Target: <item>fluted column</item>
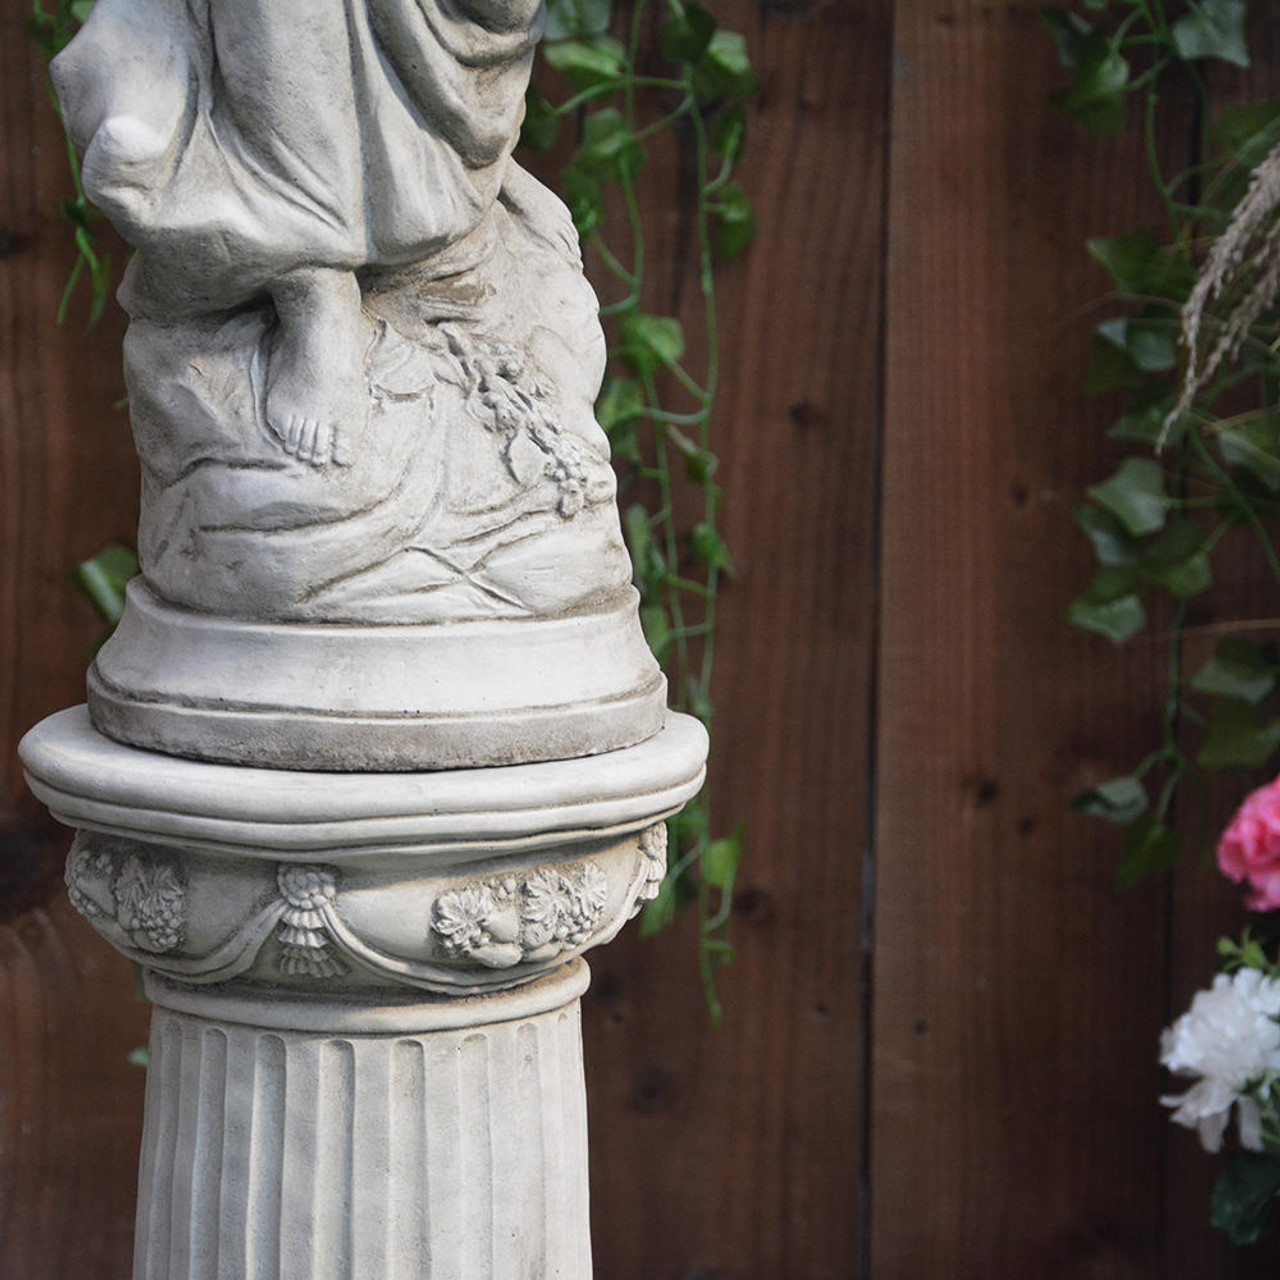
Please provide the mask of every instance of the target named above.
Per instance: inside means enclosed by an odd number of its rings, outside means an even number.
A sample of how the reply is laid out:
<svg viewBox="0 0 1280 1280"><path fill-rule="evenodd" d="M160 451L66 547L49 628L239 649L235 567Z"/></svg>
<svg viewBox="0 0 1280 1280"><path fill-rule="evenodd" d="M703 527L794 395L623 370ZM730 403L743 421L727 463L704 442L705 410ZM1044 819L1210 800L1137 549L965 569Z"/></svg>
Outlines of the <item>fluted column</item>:
<svg viewBox="0 0 1280 1280"><path fill-rule="evenodd" d="M252 1026L220 1018L215 998L208 1017L164 1007L165 984L155 982L147 1118L143 1139L134 1276L139 1280L221 1280L229 1276L269 1280L408 1280L426 1276L464 1280L547 1276L583 1280L590 1276L585 1099L578 995L587 983L586 965L579 960L531 989L487 996L455 1011L477 1021L460 1026L441 1003L399 1009L403 1030L380 1034L363 1031L360 1008L332 1007L333 1031L300 1033L277 1026ZM274 1007L262 1019L289 1022L287 1008Z"/></svg>

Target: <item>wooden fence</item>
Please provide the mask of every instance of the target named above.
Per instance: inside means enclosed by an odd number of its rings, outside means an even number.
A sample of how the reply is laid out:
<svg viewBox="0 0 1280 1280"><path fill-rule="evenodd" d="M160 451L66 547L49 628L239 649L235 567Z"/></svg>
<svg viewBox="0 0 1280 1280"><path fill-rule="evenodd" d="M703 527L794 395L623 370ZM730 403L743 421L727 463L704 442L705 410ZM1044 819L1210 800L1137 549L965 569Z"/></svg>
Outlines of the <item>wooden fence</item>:
<svg viewBox="0 0 1280 1280"><path fill-rule="evenodd" d="M1102 434L1111 407L1081 400L1089 305L1106 287L1082 240L1130 228L1153 215L1135 140L1091 141L1046 102L1061 75L1032 0L713 0L725 23L747 33L766 88L752 113L744 181L760 208L759 242L724 278L727 370L718 424L727 534L739 573L723 595L712 794L718 815L747 822L748 846L733 929L739 960L722 978L726 1025L712 1030L701 1001L689 922L649 942L631 933L597 955L585 1013L592 1133L594 1246L601 1280L1001 1280L1005 1277L1246 1277L1277 1266L1276 1251L1231 1252L1206 1225L1213 1164L1158 1108L1157 1031L1209 975L1214 935L1239 924L1235 895L1204 866L1188 865L1166 884L1117 891L1115 834L1066 811L1068 796L1129 766L1154 735L1162 680L1157 642L1116 651L1060 622L1091 565L1068 511L1111 462ZM60 330L52 320L71 257L57 202L68 190L63 146L26 26L29 0L0 0L0 1122L0 1280L116 1280L127 1275L143 1074L125 1059L146 1033L130 970L67 907L58 878L68 838L25 792L13 744L39 717L78 700L97 622L63 581L66 568L134 529L138 477L120 396L118 319L84 334L82 312ZM1254 21L1255 71L1213 80L1216 94L1280 95L1280 13ZM687 246L669 225L659 241L661 305L695 303ZM1245 565L1212 599L1221 618L1258 595Z"/></svg>

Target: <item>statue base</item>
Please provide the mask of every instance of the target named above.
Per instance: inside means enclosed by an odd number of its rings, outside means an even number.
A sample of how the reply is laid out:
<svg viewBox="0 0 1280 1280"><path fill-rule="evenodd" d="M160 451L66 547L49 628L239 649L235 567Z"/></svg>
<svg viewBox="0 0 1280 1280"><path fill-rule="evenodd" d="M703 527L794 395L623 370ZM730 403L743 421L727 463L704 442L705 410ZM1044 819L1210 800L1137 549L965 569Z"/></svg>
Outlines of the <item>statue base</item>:
<svg viewBox="0 0 1280 1280"><path fill-rule="evenodd" d="M659 733L665 718L666 680L653 661L636 618L635 591L629 588L613 608L550 618L472 620L441 624L367 626L330 623L257 623L170 606L137 580L129 585L125 615L89 670L87 703L95 727L117 741L183 757L285 769L348 771L408 771L497 766L532 761L567 760L633 746Z"/></svg>

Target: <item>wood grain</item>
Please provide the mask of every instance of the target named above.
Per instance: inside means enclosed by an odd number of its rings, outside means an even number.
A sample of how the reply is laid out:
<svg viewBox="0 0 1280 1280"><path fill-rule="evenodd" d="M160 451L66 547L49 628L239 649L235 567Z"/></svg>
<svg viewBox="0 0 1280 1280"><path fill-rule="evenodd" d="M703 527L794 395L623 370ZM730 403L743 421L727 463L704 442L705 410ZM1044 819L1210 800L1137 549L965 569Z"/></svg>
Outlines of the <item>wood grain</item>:
<svg viewBox="0 0 1280 1280"><path fill-rule="evenodd" d="M1089 783L1124 771L1153 730L1158 660L1142 645L1121 654L1063 627L1061 611L1090 575L1088 551L1069 522L1069 508L1106 469L1099 408L1080 402L1087 326L1066 319L1106 288L1081 251L1085 236L1127 230L1143 212L1140 156L1130 142L1094 142L1047 105L1046 89L1060 77L1033 4L898 0L891 141L876 833L871 1269L874 1277L1152 1276L1159 1257L1162 1128L1155 1057L1165 953L1161 895L1117 893L1113 833L1066 814L1066 798Z"/></svg>
<svg viewBox="0 0 1280 1280"><path fill-rule="evenodd" d="M738 962L722 974L726 1024L712 1030L695 980L693 939L687 927L649 941L625 936L592 958L596 982L585 1003L597 1273L612 1280L694 1279L847 1280L859 1263L863 1035L862 876L874 595L873 560L888 5L825 5L789 19L739 2L715 6L725 26L746 32L765 88L752 117L742 181L759 205L761 236L747 257L724 272L725 383L717 422L726 533L739 573L724 591L715 690L712 801L718 832L745 820L748 846L733 932ZM658 245L654 278L675 284L689 331L698 324L688 245L673 232Z"/></svg>

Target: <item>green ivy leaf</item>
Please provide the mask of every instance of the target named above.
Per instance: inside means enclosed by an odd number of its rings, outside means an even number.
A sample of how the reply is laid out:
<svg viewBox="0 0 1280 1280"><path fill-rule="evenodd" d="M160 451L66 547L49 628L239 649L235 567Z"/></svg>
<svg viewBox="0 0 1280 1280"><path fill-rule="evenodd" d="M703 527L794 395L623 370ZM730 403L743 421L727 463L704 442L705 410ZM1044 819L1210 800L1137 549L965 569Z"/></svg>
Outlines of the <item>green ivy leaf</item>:
<svg viewBox="0 0 1280 1280"><path fill-rule="evenodd" d="M1239 1151L1231 1154L1215 1182L1211 1198L1211 1224L1226 1234L1234 1244L1242 1246L1255 1243L1272 1232L1275 1221L1275 1201L1280 1192L1280 1159L1270 1154Z"/></svg>
<svg viewBox="0 0 1280 1280"><path fill-rule="evenodd" d="M679 13L675 13L662 25L660 33L660 46L663 58L672 63L697 63L706 51L716 30L716 20L698 4L690 0Z"/></svg>
<svg viewBox="0 0 1280 1280"><path fill-rule="evenodd" d="M545 38L550 43L568 38L602 34L608 29L612 16L612 0L547 0Z"/></svg>
<svg viewBox="0 0 1280 1280"><path fill-rule="evenodd" d="M1137 594L1127 594L1112 601L1093 601L1084 596L1080 597L1069 606L1066 615L1067 621L1074 626L1101 634L1116 644L1122 644L1143 630L1146 624L1145 610Z"/></svg>
<svg viewBox="0 0 1280 1280"><path fill-rule="evenodd" d="M1189 11L1172 24L1173 44L1182 60L1218 59L1243 68L1250 65L1244 26L1246 11L1245 0L1196 0Z"/></svg>
<svg viewBox="0 0 1280 1280"><path fill-rule="evenodd" d="M565 201L581 240L585 240L604 223L605 217L603 194L599 180L576 166L568 166L562 175Z"/></svg>
<svg viewBox="0 0 1280 1280"><path fill-rule="evenodd" d="M745 143L746 133L746 112L741 102L734 102L723 107L715 114L709 134L709 141L712 149L731 163L736 163L740 157Z"/></svg>
<svg viewBox="0 0 1280 1280"><path fill-rule="evenodd" d="M583 126L583 142L575 156L575 166L592 177L619 180L624 164L633 178L643 169L646 157L644 149L635 136L627 127L621 112L614 108L604 108L587 114Z"/></svg>
<svg viewBox="0 0 1280 1280"><path fill-rule="evenodd" d="M699 678L689 675L685 682L685 701L689 712L699 719L709 728L713 717L713 705L708 689Z"/></svg>
<svg viewBox="0 0 1280 1280"><path fill-rule="evenodd" d="M1131 887L1142 880L1170 869L1177 861L1181 848L1178 837L1150 814L1145 814L1130 822L1124 829L1122 856L1117 873L1117 881L1121 887Z"/></svg>
<svg viewBox="0 0 1280 1280"><path fill-rule="evenodd" d="M1164 396L1156 402L1127 411L1115 423L1108 433L1109 438L1125 442L1139 444L1154 448L1161 437L1172 402ZM1167 444L1172 445L1180 441L1187 428L1185 415L1170 427Z"/></svg>
<svg viewBox="0 0 1280 1280"><path fill-rule="evenodd" d="M1191 680L1191 688L1197 692L1257 705L1266 699L1275 689L1277 676L1260 649L1251 642L1242 638L1229 638L1218 643L1213 654Z"/></svg>
<svg viewBox="0 0 1280 1280"><path fill-rule="evenodd" d="M621 357L635 373L642 375L655 373L667 364L677 362L684 355L685 345L682 328L678 319L671 317L661 317L638 311L633 311L624 315L620 323Z"/></svg>
<svg viewBox="0 0 1280 1280"><path fill-rule="evenodd" d="M1123 127L1125 96L1130 70L1129 63L1100 31L1095 30L1083 39L1076 56L1073 84L1068 89L1051 95L1051 102L1077 120L1091 133L1097 135L1115 134Z"/></svg>
<svg viewBox="0 0 1280 1280"><path fill-rule="evenodd" d="M1138 318L1122 318L1105 322L1097 327L1098 336L1129 355L1137 369L1144 374L1166 372L1177 367L1177 353L1172 322Z"/></svg>
<svg viewBox="0 0 1280 1280"><path fill-rule="evenodd" d="M641 624L648 645L659 663L663 661L671 641L670 627L666 611L660 604L644 605L640 611Z"/></svg>
<svg viewBox="0 0 1280 1280"><path fill-rule="evenodd" d="M716 239L716 247L723 258L731 260L741 255L753 241L757 230L757 216L754 206L738 182L729 182L722 189L710 210L719 221L719 227Z"/></svg>
<svg viewBox="0 0 1280 1280"><path fill-rule="evenodd" d="M609 440L613 455L634 465L640 465L642 458L636 434L636 424L644 403L640 387L634 380L622 378L609 378L596 405L596 417Z"/></svg>
<svg viewBox="0 0 1280 1280"><path fill-rule="evenodd" d="M624 515L623 530L637 585L642 589L649 578L659 576L665 572L665 565L659 548L653 537L648 513L642 505L635 503L628 507Z"/></svg>
<svg viewBox="0 0 1280 1280"><path fill-rule="evenodd" d="M1218 434L1218 449L1223 460L1229 467L1240 467L1246 470L1271 492L1280 491L1280 442L1275 421L1242 424L1224 429Z"/></svg>
<svg viewBox="0 0 1280 1280"><path fill-rule="evenodd" d="M1120 521L1109 511L1093 505L1079 505L1072 510L1072 517L1091 542L1098 563L1105 566L1130 566L1138 563L1139 549L1137 542Z"/></svg>
<svg viewBox="0 0 1280 1280"><path fill-rule="evenodd" d="M703 854L701 864L702 878L710 885L727 892L732 889L740 864L742 855L744 826L740 824L730 837L713 840L707 846Z"/></svg>
<svg viewBox="0 0 1280 1280"><path fill-rule="evenodd" d="M1141 555L1140 568L1145 578L1162 586L1178 599L1184 599L1207 590L1212 585L1212 573L1208 555L1204 550L1205 536L1201 527L1189 520L1179 518L1171 521L1158 539Z"/></svg>
<svg viewBox="0 0 1280 1280"><path fill-rule="evenodd" d="M576 90L580 91L602 85L620 83L624 75L626 52L621 42L607 35L580 39L571 39L545 46L544 56L549 65L566 75Z"/></svg>
<svg viewBox="0 0 1280 1280"><path fill-rule="evenodd" d="M669 877L662 881L656 896L645 905L639 924L639 933L641 937L650 937L666 929L673 922L677 907L677 887Z"/></svg>
<svg viewBox="0 0 1280 1280"><path fill-rule="evenodd" d="M1259 164L1280 140L1280 103L1269 102L1255 105L1231 105L1222 109L1215 118L1210 131L1210 139L1214 146L1225 152L1241 167L1251 170Z"/></svg>
<svg viewBox="0 0 1280 1280"><path fill-rule="evenodd" d="M1202 768L1216 770L1234 767L1257 769L1265 765L1280 745L1280 719L1264 722L1259 712L1251 705L1234 699L1221 699L1215 703L1211 713L1205 742L1197 757L1197 764Z"/></svg>
<svg viewBox="0 0 1280 1280"><path fill-rule="evenodd" d="M1066 620L1073 625L1105 636L1116 644L1124 643L1143 629L1147 621L1141 600L1134 588L1134 574L1130 569L1104 568L1098 572L1088 590L1074 601L1067 609Z"/></svg>
<svg viewBox="0 0 1280 1280"><path fill-rule="evenodd" d="M1140 537L1156 532L1164 526L1170 502L1165 490L1164 470L1155 460L1144 458L1127 458L1109 479L1088 489L1088 494L1098 504L1113 514L1131 535Z"/></svg>
<svg viewBox="0 0 1280 1280"><path fill-rule="evenodd" d="M695 483L706 486L718 467L718 459L709 451L705 449L678 429L674 424L665 424L664 433L684 459L686 476ZM713 487L712 493L717 506L722 495L720 490Z"/></svg>
<svg viewBox="0 0 1280 1280"><path fill-rule="evenodd" d="M555 145L560 133L560 121L553 107L531 84L526 93L526 107L519 140L520 146L536 152L545 152Z"/></svg>
<svg viewBox="0 0 1280 1280"><path fill-rule="evenodd" d="M1071 810L1090 816L1121 824L1128 824L1145 812L1148 806L1148 796L1141 782L1135 776L1122 776L1097 785L1073 798L1070 803Z"/></svg>
<svg viewBox="0 0 1280 1280"><path fill-rule="evenodd" d="M1143 387L1146 377L1124 344L1118 344L1098 328L1091 337L1084 387L1085 395L1096 396L1119 390L1135 391Z"/></svg>
<svg viewBox="0 0 1280 1280"><path fill-rule="evenodd" d="M95 556L83 562L69 572L69 580L92 604L104 620L113 625L119 621L124 609L126 584L139 572L139 564L134 552L119 544L113 544L106 547Z"/></svg>
<svg viewBox="0 0 1280 1280"><path fill-rule="evenodd" d="M1057 6L1044 6L1039 9L1039 16L1048 29L1057 48L1061 66L1074 71L1079 65L1083 56L1087 39L1094 29L1089 24L1077 15Z"/></svg>
<svg viewBox="0 0 1280 1280"><path fill-rule="evenodd" d="M644 405L642 390L636 380L623 378L610 378L606 384L602 394L596 405L596 417L607 434L611 434L618 426L633 420L642 412Z"/></svg>
<svg viewBox="0 0 1280 1280"><path fill-rule="evenodd" d="M691 529L689 536L689 543L694 559L703 565L732 574L732 562L727 546L715 528L707 522L700 522Z"/></svg>
<svg viewBox="0 0 1280 1280"><path fill-rule="evenodd" d="M1142 229L1112 237L1092 238L1086 241L1087 250L1110 274L1119 292L1127 297L1158 295L1185 298L1194 284L1195 268L1189 253L1183 248L1170 248L1163 246L1152 232Z"/></svg>
<svg viewBox="0 0 1280 1280"><path fill-rule="evenodd" d="M752 68L745 39L741 34L720 30L714 33L694 71L693 85L696 96L704 103L724 98L741 99L754 95L760 88L760 83Z"/></svg>

